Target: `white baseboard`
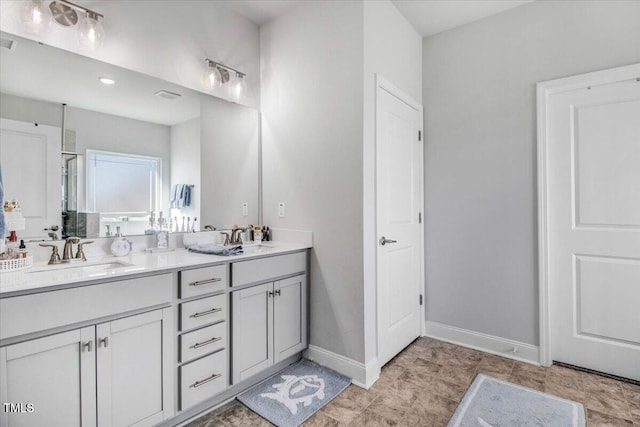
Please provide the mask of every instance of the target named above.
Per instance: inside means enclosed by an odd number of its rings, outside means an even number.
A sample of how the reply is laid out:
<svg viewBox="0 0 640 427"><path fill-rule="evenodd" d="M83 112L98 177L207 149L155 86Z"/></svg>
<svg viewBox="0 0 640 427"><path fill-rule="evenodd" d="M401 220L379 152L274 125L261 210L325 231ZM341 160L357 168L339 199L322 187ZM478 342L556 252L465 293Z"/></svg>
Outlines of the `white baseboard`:
<svg viewBox="0 0 640 427"><path fill-rule="evenodd" d="M532 364L539 365L539 347L533 345L491 335L455 327L434 322L425 321L425 336L470 348ZM512 349L516 349L515 353Z"/></svg>
<svg viewBox="0 0 640 427"><path fill-rule="evenodd" d="M370 388L379 377L380 373L380 368L376 359L365 364L319 347L310 344L308 348L305 352L304 356L309 359L319 364L334 370L352 379L353 384L366 389Z"/></svg>

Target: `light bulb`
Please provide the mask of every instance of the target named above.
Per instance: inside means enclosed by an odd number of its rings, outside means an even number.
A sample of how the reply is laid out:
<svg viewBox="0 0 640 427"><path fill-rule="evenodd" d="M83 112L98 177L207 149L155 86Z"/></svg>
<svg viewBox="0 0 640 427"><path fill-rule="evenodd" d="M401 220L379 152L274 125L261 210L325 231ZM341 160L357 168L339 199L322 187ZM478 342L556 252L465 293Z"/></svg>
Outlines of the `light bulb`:
<svg viewBox="0 0 640 427"><path fill-rule="evenodd" d="M85 16L78 25L78 35L80 43L86 47L93 49L102 45L104 41L105 35L104 29L98 20L98 16L88 11Z"/></svg>
<svg viewBox="0 0 640 427"><path fill-rule="evenodd" d="M21 18L22 22L25 26L27 31L33 33L45 33L50 31L52 22L52 17L47 7L39 0L34 0L26 3L22 11Z"/></svg>
<svg viewBox="0 0 640 427"><path fill-rule="evenodd" d="M237 73L235 78L229 85L228 92L229 90L229 95L232 100L236 102L240 100L243 96L246 91L246 83L244 79L244 75Z"/></svg>
<svg viewBox="0 0 640 427"><path fill-rule="evenodd" d="M207 70L204 75L203 80L203 84L206 89L210 91L215 89L221 87L222 81L222 76L220 71L217 66L210 64Z"/></svg>

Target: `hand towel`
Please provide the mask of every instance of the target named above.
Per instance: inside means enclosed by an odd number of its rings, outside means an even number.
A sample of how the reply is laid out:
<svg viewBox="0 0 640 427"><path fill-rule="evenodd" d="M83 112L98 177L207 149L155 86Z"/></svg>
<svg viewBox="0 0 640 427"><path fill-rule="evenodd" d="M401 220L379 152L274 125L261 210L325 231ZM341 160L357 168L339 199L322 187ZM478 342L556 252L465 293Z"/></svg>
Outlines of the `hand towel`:
<svg viewBox="0 0 640 427"><path fill-rule="evenodd" d="M224 246L217 244L212 244L202 244L191 246L188 250L192 252L205 254L220 255L225 256L241 254L243 253L242 245L230 246Z"/></svg>

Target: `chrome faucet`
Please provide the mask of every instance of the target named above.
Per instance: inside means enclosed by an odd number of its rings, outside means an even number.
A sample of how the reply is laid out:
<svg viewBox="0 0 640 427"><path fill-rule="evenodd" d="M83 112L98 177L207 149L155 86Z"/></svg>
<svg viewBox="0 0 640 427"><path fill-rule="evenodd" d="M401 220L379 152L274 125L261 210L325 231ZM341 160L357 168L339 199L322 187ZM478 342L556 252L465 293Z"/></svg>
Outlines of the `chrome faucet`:
<svg viewBox="0 0 640 427"><path fill-rule="evenodd" d="M46 244L40 243L39 246L44 247L51 247L52 249L52 253L49 260L48 264L50 265L59 264L61 263L57 245L55 244Z"/></svg>
<svg viewBox="0 0 640 427"><path fill-rule="evenodd" d="M48 231L48 236L53 240L58 240L58 236L57 231L59 230L59 226L55 225L50 226L52 227L46 228L45 227L44 231Z"/></svg>
<svg viewBox="0 0 640 427"><path fill-rule="evenodd" d="M60 257L58 247L56 244L45 244L41 243L40 246L45 247L52 247L52 252L48 264L50 265L70 262L74 259L80 259L83 261L87 261L86 257L83 250L83 246L87 244L93 243L93 241L88 241L80 242L80 238L76 237L68 237L65 242L62 260ZM78 249L74 258L73 255L73 244L78 244Z"/></svg>
<svg viewBox="0 0 640 427"><path fill-rule="evenodd" d="M61 262L65 263L66 262L70 262L73 258L73 244L79 243L80 239L77 237L69 237L65 240L65 244L63 250L63 256Z"/></svg>
<svg viewBox="0 0 640 427"><path fill-rule="evenodd" d="M85 241L83 242L79 242L78 244L77 251L75 257L75 259L80 259L83 261L87 261L83 248L84 245L93 243L95 241ZM128 240L131 249L132 242Z"/></svg>
<svg viewBox="0 0 640 427"><path fill-rule="evenodd" d="M240 235L241 233L246 231L246 228L242 227L239 227L234 229L233 228L230 239L230 244L234 245L235 244L241 244L243 243Z"/></svg>

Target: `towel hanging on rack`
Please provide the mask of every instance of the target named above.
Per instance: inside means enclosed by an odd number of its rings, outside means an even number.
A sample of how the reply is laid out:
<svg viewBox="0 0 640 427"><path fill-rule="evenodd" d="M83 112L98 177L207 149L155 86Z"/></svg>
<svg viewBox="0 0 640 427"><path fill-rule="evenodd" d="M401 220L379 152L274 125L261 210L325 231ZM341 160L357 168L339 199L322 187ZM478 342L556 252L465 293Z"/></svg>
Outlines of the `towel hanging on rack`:
<svg viewBox="0 0 640 427"><path fill-rule="evenodd" d="M191 189L194 185L180 184L175 184L172 188L170 204L170 207L173 208L179 209L190 206L191 198Z"/></svg>

